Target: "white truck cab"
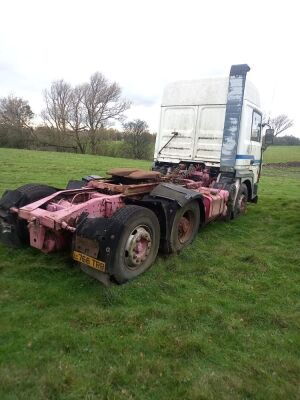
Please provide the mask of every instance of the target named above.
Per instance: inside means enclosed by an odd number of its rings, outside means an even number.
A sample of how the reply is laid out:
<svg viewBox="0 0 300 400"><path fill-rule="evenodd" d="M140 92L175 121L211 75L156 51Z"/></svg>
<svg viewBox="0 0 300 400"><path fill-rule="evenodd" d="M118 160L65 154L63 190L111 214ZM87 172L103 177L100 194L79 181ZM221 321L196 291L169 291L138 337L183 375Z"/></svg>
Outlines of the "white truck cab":
<svg viewBox="0 0 300 400"><path fill-rule="evenodd" d="M182 163L191 164L203 164L207 167L217 170L219 174L218 181L224 180L224 176L229 177L234 180L237 187L244 181L248 187L248 201L255 201L257 194L257 184L261 167L262 151L262 134L261 130L262 122L262 115L258 90L246 77L249 67L245 65L232 65L229 77L211 78L170 83L165 89L162 100L160 123L155 146L154 161L155 169L159 169Z"/></svg>

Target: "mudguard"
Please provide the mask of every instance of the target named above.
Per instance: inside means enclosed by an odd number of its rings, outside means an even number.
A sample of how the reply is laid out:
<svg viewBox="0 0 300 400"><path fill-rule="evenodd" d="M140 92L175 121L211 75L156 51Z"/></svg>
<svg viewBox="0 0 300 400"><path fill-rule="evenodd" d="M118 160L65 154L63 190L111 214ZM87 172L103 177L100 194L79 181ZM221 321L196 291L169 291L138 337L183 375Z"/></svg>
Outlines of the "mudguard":
<svg viewBox="0 0 300 400"><path fill-rule="evenodd" d="M159 221L161 232L161 238L160 249L162 252L167 254L171 252L170 237L172 227L177 210L193 200L198 200L201 213L201 223L205 223L205 212L202 200L202 195L194 190L189 189L170 183L161 183L152 190L149 194L144 196L142 200L130 198L124 200L126 204L136 204L151 209L156 215Z"/></svg>
<svg viewBox="0 0 300 400"><path fill-rule="evenodd" d="M201 194L194 190L188 189L178 185L170 183L161 183L154 188L150 193L151 198L161 198L176 201L179 206L182 207L186 204L193 200L200 199L202 198Z"/></svg>

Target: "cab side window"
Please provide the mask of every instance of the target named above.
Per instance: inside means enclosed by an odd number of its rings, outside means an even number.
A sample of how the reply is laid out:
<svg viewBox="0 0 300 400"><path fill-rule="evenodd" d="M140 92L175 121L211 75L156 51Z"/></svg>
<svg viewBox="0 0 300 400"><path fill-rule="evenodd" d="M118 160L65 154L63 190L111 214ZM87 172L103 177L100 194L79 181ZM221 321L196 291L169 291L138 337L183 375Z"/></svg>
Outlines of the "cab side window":
<svg viewBox="0 0 300 400"><path fill-rule="evenodd" d="M255 141L260 142L261 136L261 131L262 115L255 111L253 111L252 119L251 134L251 141Z"/></svg>

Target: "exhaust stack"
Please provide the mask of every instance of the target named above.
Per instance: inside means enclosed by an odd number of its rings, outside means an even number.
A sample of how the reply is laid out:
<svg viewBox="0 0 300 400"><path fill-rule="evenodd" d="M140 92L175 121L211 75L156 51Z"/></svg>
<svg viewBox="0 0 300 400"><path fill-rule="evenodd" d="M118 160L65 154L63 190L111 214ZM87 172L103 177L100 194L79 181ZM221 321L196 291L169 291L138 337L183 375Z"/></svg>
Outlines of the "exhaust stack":
<svg viewBox="0 0 300 400"><path fill-rule="evenodd" d="M222 147L221 151L220 170L223 172L234 172L235 168L236 159L238 142L239 138L241 117L242 111L246 77L247 73L250 71L250 67L246 64L241 64L239 65L232 65L230 71L228 91L224 126Z"/></svg>

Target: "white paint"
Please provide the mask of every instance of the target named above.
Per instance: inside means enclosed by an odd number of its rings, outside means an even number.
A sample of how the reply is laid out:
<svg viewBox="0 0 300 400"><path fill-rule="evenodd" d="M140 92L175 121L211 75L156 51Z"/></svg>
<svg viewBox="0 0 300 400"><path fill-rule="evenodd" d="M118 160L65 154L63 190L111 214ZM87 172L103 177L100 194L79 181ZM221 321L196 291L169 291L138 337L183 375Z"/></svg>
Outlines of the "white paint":
<svg viewBox="0 0 300 400"><path fill-rule="evenodd" d="M198 80L175 82L167 85L162 98L161 118L159 131L157 136L154 157L155 161L177 163L181 161L188 161L203 162L207 165L220 166L220 161L229 78L207 78ZM260 110L260 100L258 90L248 79L246 81L239 142L237 154L254 156L256 160L260 159L260 152L261 144L251 142L250 137L251 133L252 113L253 109ZM237 160L236 165L238 169L245 167L250 168L250 159L246 160ZM233 86L230 91L232 96L239 93L240 89ZM161 150L171 138L172 139L163 150ZM172 132L179 132L174 138ZM236 145L234 140L231 144L232 148ZM237 129L233 125L232 129Z"/></svg>
<svg viewBox="0 0 300 400"><path fill-rule="evenodd" d="M206 78L195 80L186 80L169 83L164 90L161 105L163 106L186 105L196 105L219 104L226 104L229 78L227 77L219 77L215 78Z"/></svg>

